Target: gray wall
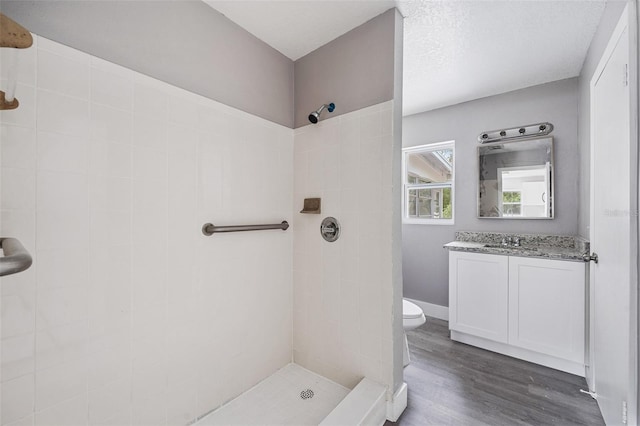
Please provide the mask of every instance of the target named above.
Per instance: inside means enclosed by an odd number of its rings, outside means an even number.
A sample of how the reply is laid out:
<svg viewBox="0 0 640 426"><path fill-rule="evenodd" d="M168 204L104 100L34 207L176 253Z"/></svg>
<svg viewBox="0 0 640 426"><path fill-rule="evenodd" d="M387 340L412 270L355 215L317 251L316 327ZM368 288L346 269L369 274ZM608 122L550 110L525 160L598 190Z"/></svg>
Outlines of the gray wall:
<svg viewBox="0 0 640 426"><path fill-rule="evenodd" d="M578 233L585 238L589 238L590 207L590 82L607 44L627 2L611 0L607 3L602 17L589 49L579 77L579 105L578 128L580 167L579 213L578 217L579 224Z"/></svg>
<svg viewBox="0 0 640 426"><path fill-rule="evenodd" d="M337 105L332 117L390 100L394 98L394 34L396 27L396 9L391 9L301 58L295 62L295 128L309 124L308 114L323 104L333 102Z"/></svg>
<svg viewBox="0 0 640 426"><path fill-rule="evenodd" d="M405 296L438 305L448 306L448 256L442 245L454 239L454 231L459 230L570 234L577 234L578 202L578 143L577 139L578 81L576 77L494 96L406 117L403 121L403 148L441 141L455 140L455 225L403 225L403 276ZM476 160L477 135L482 131L528 124L547 121L554 123L555 198L555 220L509 220L477 219L476 214L477 165Z"/></svg>
<svg viewBox="0 0 640 426"><path fill-rule="evenodd" d="M293 127L293 62L222 15L199 0L163 1L155 0L133 1L18 1L0 0L0 10L36 34L75 48L225 104L288 127Z"/></svg>

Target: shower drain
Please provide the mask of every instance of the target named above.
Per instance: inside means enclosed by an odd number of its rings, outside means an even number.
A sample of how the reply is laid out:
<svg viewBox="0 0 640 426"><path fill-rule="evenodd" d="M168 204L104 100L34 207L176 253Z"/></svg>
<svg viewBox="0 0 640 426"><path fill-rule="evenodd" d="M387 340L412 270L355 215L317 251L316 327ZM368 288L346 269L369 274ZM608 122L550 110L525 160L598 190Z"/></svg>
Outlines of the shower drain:
<svg viewBox="0 0 640 426"><path fill-rule="evenodd" d="M312 398L314 396L314 392L310 389L306 389L302 391L301 391L300 395L301 399L305 400L308 399Z"/></svg>

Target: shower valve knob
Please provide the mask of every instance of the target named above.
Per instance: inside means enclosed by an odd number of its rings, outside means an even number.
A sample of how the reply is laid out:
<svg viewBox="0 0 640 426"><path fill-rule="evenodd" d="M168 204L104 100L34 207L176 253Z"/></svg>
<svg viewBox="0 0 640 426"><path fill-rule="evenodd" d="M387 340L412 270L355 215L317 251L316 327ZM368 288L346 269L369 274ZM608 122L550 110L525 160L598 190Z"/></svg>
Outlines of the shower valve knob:
<svg viewBox="0 0 640 426"><path fill-rule="evenodd" d="M340 225L336 218L331 217L327 217L323 219L320 228L320 232L322 237L328 242L334 242L339 238L340 234Z"/></svg>

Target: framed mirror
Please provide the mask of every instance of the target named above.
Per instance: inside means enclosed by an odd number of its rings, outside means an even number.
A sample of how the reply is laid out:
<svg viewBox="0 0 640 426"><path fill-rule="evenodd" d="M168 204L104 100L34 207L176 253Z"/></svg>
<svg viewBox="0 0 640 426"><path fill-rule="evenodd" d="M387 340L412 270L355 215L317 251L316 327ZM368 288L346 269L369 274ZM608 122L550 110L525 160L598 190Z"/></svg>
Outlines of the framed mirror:
<svg viewBox="0 0 640 426"><path fill-rule="evenodd" d="M553 190L553 137L538 138L485 144L478 147L478 168L479 172L478 189L478 218L523 219L552 219L554 215Z"/></svg>

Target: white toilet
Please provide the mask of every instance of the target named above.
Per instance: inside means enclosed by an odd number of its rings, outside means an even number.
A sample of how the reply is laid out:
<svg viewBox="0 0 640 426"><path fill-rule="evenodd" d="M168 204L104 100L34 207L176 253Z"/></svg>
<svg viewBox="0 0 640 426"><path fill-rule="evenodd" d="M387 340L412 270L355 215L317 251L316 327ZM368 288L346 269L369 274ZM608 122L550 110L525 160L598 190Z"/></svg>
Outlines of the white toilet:
<svg viewBox="0 0 640 426"><path fill-rule="evenodd" d="M426 322L426 318L421 308L415 304L403 298L403 317L404 339L404 347L403 352L404 366L407 366L410 362L407 337L405 332L412 330L422 325Z"/></svg>

